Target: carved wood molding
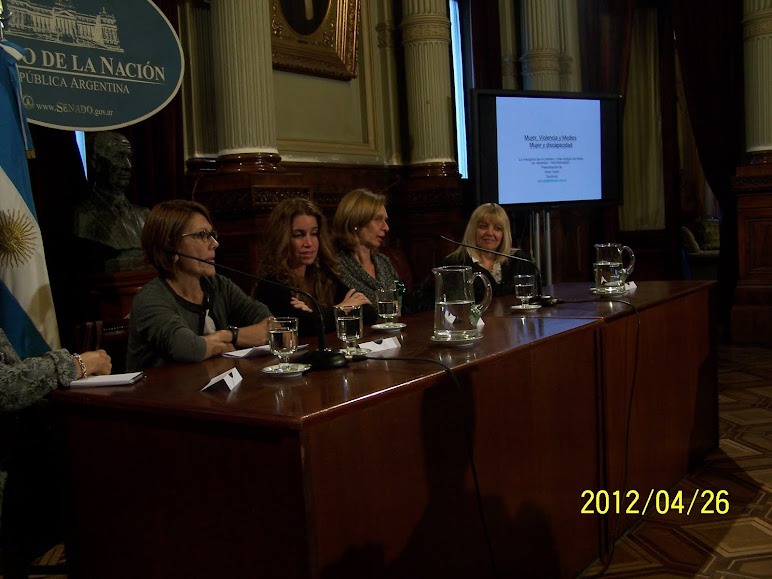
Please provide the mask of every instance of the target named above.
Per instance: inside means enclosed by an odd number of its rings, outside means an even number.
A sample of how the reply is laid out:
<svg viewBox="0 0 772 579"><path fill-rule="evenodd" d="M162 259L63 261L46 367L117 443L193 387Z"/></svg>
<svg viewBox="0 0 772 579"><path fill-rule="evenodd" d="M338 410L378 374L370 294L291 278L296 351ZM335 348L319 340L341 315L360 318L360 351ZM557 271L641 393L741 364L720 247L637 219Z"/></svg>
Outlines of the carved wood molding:
<svg viewBox="0 0 772 579"><path fill-rule="evenodd" d="M218 157L218 171L225 173L252 172L277 172L286 170L280 166L281 158L278 154L265 152L257 152L259 153L241 154L225 155Z"/></svg>

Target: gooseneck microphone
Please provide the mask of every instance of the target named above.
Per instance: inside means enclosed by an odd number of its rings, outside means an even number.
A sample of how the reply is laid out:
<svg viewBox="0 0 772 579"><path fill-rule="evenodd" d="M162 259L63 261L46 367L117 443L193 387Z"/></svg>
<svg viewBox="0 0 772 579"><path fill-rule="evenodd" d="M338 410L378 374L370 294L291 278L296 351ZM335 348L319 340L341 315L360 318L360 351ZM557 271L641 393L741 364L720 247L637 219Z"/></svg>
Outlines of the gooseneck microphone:
<svg viewBox="0 0 772 579"><path fill-rule="evenodd" d="M327 369L347 365L347 360L343 354L327 349L324 321L321 308L314 296L303 290L269 279L265 278L214 262L179 252L174 246L168 245L164 247L164 252L170 255L175 255L204 263L225 270L239 274L248 278L279 287L301 294L309 298L313 304L319 318L318 346L317 350L307 352L297 358L298 362L310 364L312 370L317 369Z"/></svg>
<svg viewBox="0 0 772 579"><path fill-rule="evenodd" d="M456 241L442 235L439 236L444 240L454 244L476 250L482 252L486 252L527 263L534 269L537 280L536 297L540 300L551 299L551 296L542 296L542 279L540 270L536 264L532 261L521 257L483 248L476 246Z"/></svg>

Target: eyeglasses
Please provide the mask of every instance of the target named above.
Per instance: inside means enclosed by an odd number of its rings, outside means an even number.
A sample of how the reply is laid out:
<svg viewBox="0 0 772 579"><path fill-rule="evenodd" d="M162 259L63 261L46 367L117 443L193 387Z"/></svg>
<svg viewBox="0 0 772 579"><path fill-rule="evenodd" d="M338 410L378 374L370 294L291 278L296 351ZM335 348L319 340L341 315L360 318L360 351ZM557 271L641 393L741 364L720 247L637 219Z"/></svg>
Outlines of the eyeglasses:
<svg viewBox="0 0 772 579"><path fill-rule="evenodd" d="M180 238L189 237L187 236L193 237L199 241L204 243L208 242L210 238L217 241L218 235L215 230L206 231L208 230L202 230L200 231L182 234L181 233Z"/></svg>

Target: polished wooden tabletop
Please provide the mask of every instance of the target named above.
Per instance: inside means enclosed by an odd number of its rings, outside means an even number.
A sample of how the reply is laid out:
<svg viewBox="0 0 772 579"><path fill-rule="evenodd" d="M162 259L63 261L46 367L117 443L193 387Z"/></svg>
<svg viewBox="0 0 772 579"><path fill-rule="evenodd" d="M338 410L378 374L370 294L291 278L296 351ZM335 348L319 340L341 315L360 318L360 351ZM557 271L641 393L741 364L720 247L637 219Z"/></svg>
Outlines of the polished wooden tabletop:
<svg viewBox="0 0 772 579"><path fill-rule="evenodd" d="M667 301L699 291L711 285L716 285L716 281L702 280L697 281L673 280L671 281L652 281L638 282L635 286L621 295L600 296L592 293L593 284L580 282L563 283L545 286L543 293L560 301L556 306L542 308L527 315L551 318L557 317L602 319L608 320L637 311L641 311ZM487 315L504 316L519 315L509 307L517 302L513 296L507 296L494 301Z"/></svg>
<svg viewBox="0 0 772 579"><path fill-rule="evenodd" d="M573 331L631 312L631 304L640 310L680 294L685 295L711 282L641 282L635 290L616 298L600 298L590 293L590 284L560 284L546 288L553 296L562 299L563 303L522 314L512 308L514 297L496 298L484 316L484 335L479 341L467 347L449 347L432 343L433 311L400 318L408 325L398 333L388 333L367 328L361 342L396 336L401 343L401 347L371 354L372 359L352 363L342 368L312 371L295 378L276 378L263 373L261 369L278 362L271 354L247 359L217 357L197 364L176 364L145 370L146 378L132 386L61 390L54 392L54 401L68 407L112 409L260 424L299 429L307 422L330 417L352 405L360 406L374 403L416 388L423 388L441 377L444 369L434 362L417 360L396 360L392 358L423 358L440 362L455 370L493 359L515 348L523 348L560 333ZM202 394L201 389L214 377L235 367L244 379L232 392L224 388ZM341 346L334 333L327 335L328 346L335 348ZM308 339L309 348L316 348L316 339Z"/></svg>

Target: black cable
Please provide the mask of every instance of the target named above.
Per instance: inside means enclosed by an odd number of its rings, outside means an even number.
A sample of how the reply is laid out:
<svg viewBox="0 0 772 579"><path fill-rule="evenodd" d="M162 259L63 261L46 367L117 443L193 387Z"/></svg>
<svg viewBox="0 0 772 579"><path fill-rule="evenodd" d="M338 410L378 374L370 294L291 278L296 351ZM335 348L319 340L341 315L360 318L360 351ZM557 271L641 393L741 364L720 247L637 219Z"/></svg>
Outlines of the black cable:
<svg viewBox="0 0 772 579"><path fill-rule="evenodd" d="M467 445L467 451L471 468L473 479L478 510L480 517L490 562L494 578L499 576L491 539L485 516L479 484L475 465L471 429L465 407L461 412L464 422L464 429ZM395 357L382 358L378 357L362 356L356 358L369 360L388 361L396 360L405 361L418 361L434 363L441 366L449 376L459 395L459 401L463 404L463 393L457 377L452 369L447 365L441 361L429 358Z"/></svg>
<svg viewBox="0 0 772 579"><path fill-rule="evenodd" d="M620 299L598 298L599 299L570 301L565 303L587 303L603 301L610 301L624 304L630 307L636 316L636 333L634 355L634 362L629 399L628 403L626 424L625 429L625 436L624 451L625 456L622 481L622 489L621 496L626 496L628 471L629 467L629 446L634 395L637 379L637 372L639 355L640 333L640 314L634 304L628 301ZM594 579L603 576L610 566L615 552L617 537L619 523L623 514L618 512L611 538L611 548L606 559L601 558L601 562L604 566L594 575L586 577L583 573L578 576L588 579Z"/></svg>

